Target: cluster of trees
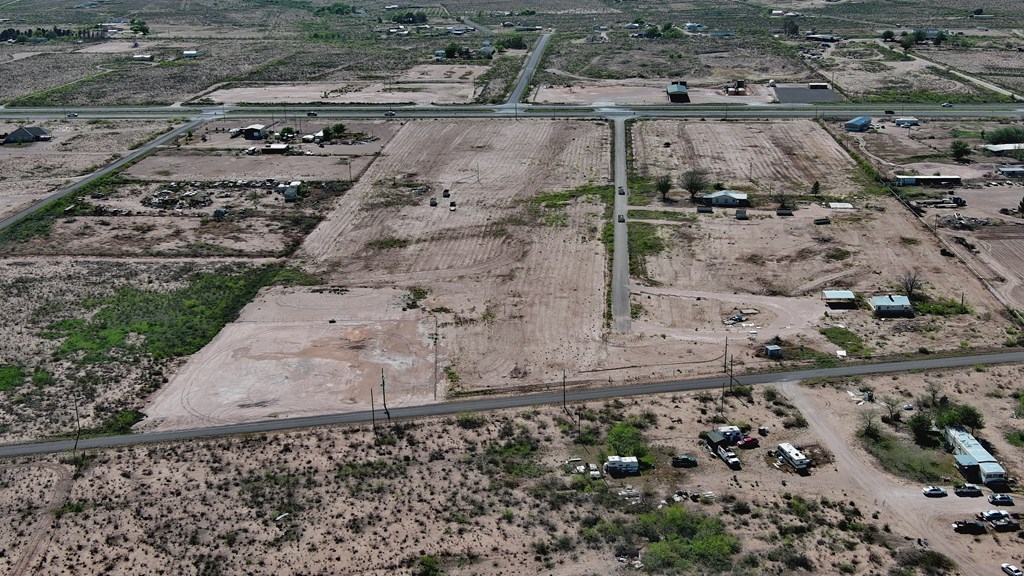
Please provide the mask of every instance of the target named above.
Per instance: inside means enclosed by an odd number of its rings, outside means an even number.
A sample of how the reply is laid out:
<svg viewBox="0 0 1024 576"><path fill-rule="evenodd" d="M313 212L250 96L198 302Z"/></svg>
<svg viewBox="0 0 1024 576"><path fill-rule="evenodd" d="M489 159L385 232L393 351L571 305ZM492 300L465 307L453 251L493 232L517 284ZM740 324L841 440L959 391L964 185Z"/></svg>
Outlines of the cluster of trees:
<svg viewBox="0 0 1024 576"><path fill-rule="evenodd" d="M347 133L347 129L345 125L341 123L339 123L323 128L323 141L329 141L341 138Z"/></svg>
<svg viewBox="0 0 1024 576"><path fill-rule="evenodd" d="M147 23L143 20L132 18L129 23L130 29L131 31L145 35L149 34L150 30Z"/></svg>
<svg viewBox="0 0 1024 576"><path fill-rule="evenodd" d="M40 38L53 39L67 37L90 38L92 31L88 30L78 30L62 29L55 26L51 29L47 29L39 28L22 30L13 28L10 28L0 31L0 42L5 42L9 40L14 40L20 43L26 42L33 38Z"/></svg>
<svg viewBox="0 0 1024 576"><path fill-rule="evenodd" d="M788 36L795 36L799 34L799 26L795 19L787 18L783 24L783 32Z"/></svg>
<svg viewBox="0 0 1024 576"><path fill-rule="evenodd" d="M494 46L497 50L512 49L527 49L528 46L523 36L518 34L514 34L512 35L506 35L499 38L494 42Z"/></svg>
<svg viewBox="0 0 1024 576"><path fill-rule="evenodd" d="M700 193L706 190L710 187L710 181L706 171L699 169L692 169L685 172L680 179L679 183L680 187L689 193L691 201ZM655 182L655 188L661 194L663 202L668 200L667 194L672 188L672 178L666 174L657 178Z"/></svg>
<svg viewBox="0 0 1024 576"><path fill-rule="evenodd" d="M403 14L397 14L392 17L392 21L399 24L422 24L427 22L428 18L427 13L420 11L415 12L407 12Z"/></svg>
<svg viewBox="0 0 1024 576"><path fill-rule="evenodd" d="M931 381L926 387L927 395L919 399L917 412L907 420L906 424L917 444L924 446L934 445L935 441L931 435L933 425L940 429L952 426L968 429L973 433L984 426L984 418L980 411L971 405L954 403L946 395L941 395L941 386ZM881 402L887 410L887 414L882 420L895 426L901 421L901 411L902 401L892 396L881 397Z"/></svg>
<svg viewBox="0 0 1024 576"><path fill-rule="evenodd" d="M335 3L330 5L322 7L316 9L314 13L318 15L330 14L343 16L355 13L356 7L348 4L340 3Z"/></svg>
<svg viewBox="0 0 1024 576"><path fill-rule="evenodd" d="M987 143L992 144L1024 143L1024 128L1013 126L1005 127L989 132L983 132L982 136Z"/></svg>
<svg viewBox="0 0 1024 576"><path fill-rule="evenodd" d="M916 44L929 40L928 34L923 30L914 30L913 32L901 31L899 43L904 50L908 50ZM943 31L938 31L930 40L934 46L940 45L947 39L947 35ZM895 41L896 35L892 30L887 30L882 33L882 39L888 42Z"/></svg>

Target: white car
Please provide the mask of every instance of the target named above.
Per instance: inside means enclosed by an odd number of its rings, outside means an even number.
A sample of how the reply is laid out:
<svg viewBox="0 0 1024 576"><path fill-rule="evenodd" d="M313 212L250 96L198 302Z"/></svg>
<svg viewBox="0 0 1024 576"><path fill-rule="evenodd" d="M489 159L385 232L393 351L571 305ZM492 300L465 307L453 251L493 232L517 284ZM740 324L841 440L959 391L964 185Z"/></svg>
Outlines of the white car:
<svg viewBox="0 0 1024 576"><path fill-rule="evenodd" d="M1013 498L1009 494L996 493L989 496L988 500L991 504L998 505L1002 505L1013 506L1014 502Z"/></svg>
<svg viewBox="0 0 1024 576"><path fill-rule="evenodd" d="M1006 519L1010 517L1006 511L1002 510L990 510L983 512L979 512L976 516L979 520L990 521Z"/></svg>
<svg viewBox="0 0 1024 576"><path fill-rule="evenodd" d="M930 497L943 497L947 496L947 491L941 487L933 486L927 486L922 489L923 495Z"/></svg>
<svg viewBox="0 0 1024 576"><path fill-rule="evenodd" d="M1024 572L1023 572L1017 567L1011 564L1007 563L1003 563L1001 566L1002 571L1006 574L1010 576L1024 576Z"/></svg>

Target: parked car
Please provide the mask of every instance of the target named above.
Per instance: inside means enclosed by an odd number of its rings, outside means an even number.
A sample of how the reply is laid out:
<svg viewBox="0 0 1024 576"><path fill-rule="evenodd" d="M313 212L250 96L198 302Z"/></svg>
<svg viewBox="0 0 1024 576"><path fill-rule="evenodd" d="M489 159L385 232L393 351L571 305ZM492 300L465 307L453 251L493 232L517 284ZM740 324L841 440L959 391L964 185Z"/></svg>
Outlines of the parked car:
<svg viewBox="0 0 1024 576"><path fill-rule="evenodd" d="M1004 519L1008 519L1009 515L1006 511L1002 510L988 510L990 511L981 512L977 513L976 517L980 520L991 521Z"/></svg>
<svg viewBox="0 0 1024 576"><path fill-rule="evenodd" d="M1014 505L1014 501L1012 497L1007 494L996 493L989 496L988 500L991 504L996 505L1003 505L1010 506Z"/></svg>
<svg viewBox="0 0 1024 576"><path fill-rule="evenodd" d="M698 465L698 461L696 457L689 455L678 455L672 457L671 464L674 467L695 467Z"/></svg>
<svg viewBox="0 0 1024 576"><path fill-rule="evenodd" d="M1007 563L1003 563L1001 566L1002 571L1009 576L1024 576L1024 572L1023 572L1017 567L1011 564Z"/></svg>
<svg viewBox="0 0 1024 576"><path fill-rule="evenodd" d="M737 445L741 448L757 448L759 445L759 439L753 437L747 436L738 441Z"/></svg>
<svg viewBox="0 0 1024 576"><path fill-rule="evenodd" d="M1003 519L994 520L990 522L991 527L997 532L1001 532L1020 531L1020 524L1017 520L1010 518L1005 518Z"/></svg>
<svg viewBox="0 0 1024 576"><path fill-rule="evenodd" d="M617 189L618 194L621 195L625 195L625 191L623 187L621 186L620 185Z"/></svg>
<svg viewBox="0 0 1024 576"><path fill-rule="evenodd" d="M933 486L925 486L922 491L925 496L930 497L943 497L947 496L947 491L941 487Z"/></svg>
<svg viewBox="0 0 1024 576"><path fill-rule="evenodd" d="M979 521L966 521L963 520L952 523L953 530L957 533L964 534L983 534L987 532L987 530L984 523Z"/></svg>
<svg viewBox="0 0 1024 576"><path fill-rule="evenodd" d="M318 115L317 113L313 111L310 111L306 113L307 117L317 117Z"/></svg>
<svg viewBox="0 0 1024 576"><path fill-rule="evenodd" d="M617 218L617 221L621 223L625 222L625 216L621 214L619 214Z"/></svg>
<svg viewBox="0 0 1024 576"><path fill-rule="evenodd" d="M959 496L963 497L968 496L974 497L982 495L982 491L977 485L971 484L965 484L963 485L954 486L954 493Z"/></svg>

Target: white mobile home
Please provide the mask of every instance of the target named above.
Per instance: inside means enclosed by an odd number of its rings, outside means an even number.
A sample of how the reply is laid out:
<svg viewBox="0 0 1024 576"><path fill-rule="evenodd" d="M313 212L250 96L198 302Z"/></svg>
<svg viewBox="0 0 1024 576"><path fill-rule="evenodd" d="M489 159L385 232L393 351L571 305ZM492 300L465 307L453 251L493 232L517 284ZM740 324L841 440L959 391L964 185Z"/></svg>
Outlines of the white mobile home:
<svg viewBox="0 0 1024 576"><path fill-rule="evenodd" d="M778 445L778 452L781 458L799 471L808 469L812 465L812 461L790 443L782 443Z"/></svg>

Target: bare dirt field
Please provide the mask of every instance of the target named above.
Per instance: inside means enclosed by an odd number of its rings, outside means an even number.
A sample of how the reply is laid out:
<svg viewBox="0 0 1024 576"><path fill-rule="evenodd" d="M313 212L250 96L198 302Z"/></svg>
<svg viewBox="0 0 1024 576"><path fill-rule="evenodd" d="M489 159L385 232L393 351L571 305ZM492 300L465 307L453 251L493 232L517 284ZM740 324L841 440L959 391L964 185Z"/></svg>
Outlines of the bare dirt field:
<svg viewBox="0 0 1024 576"><path fill-rule="evenodd" d="M585 104L612 103L623 105L632 104L669 104L668 96L665 92L667 81L629 79L627 80L572 80L570 84L545 84L538 87L529 101L535 103ZM771 91L759 86L751 85L748 96L743 97L729 96L718 89L710 88L691 88L688 90L692 104L711 103L769 103L775 99ZM686 103L678 106L685 107Z"/></svg>
<svg viewBox="0 0 1024 576"><path fill-rule="evenodd" d="M990 566L1021 559L1017 536L959 536L948 523L992 506L978 498L925 499L918 484L885 474L853 437L863 410L881 411L848 395L866 383L882 394L897 385L910 401L923 390L923 380L941 379L954 400L981 400L993 430L1004 425L997 398L977 395L1011 386L1016 369L1004 368L993 374L918 375L823 388L756 388L746 397L725 397L721 416L718 393L655 396L569 407L583 415L581 439L560 406L377 425L377 441L369 426L332 428L94 452L79 464L48 458L4 465L0 476L9 487L1 497L3 564L11 574L75 574L83 563L112 574L129 574L142 569L211 570L226 574L298 570L310 574L390 574L417 570L431 556L447 574L501 576L526 570L558 575L636 573L615 558L637 559L656 573L671 569L653 541L666 539L659 518L717 518L703 529L724 535L719 548L680 566L684 572L752 574L786 573L799 566L812 573L877 574L912 565L922 552L919 539L960 565L953 573L972 576L991 573ZM613 450L611 429L635 429L653 466L636 476L590 480L563 464L571 457L598 464ZM743 470L731 470L704 450L696 435L723 422L770 429L760 448L738 450ZM777 466L766 450L785 440L803 448L817 465L804 477ZM1001 457L1018 470L1023 450L999 444ZM670 455L695 454L697 468L671 468Z"/></svg>
<svg viewBox="0 0 1024 576"><path fill-rule="evenodd" d="M173 127L173 123L161 121L53 121L26 124L32 126L40 126L52 132L52 141L3 146L0 156L0 190L0 216L9 214L88 173L97 169ZM12 132L18 125L0 123L0 133Z"/></svg>
<svg viewBox="0 0 1024 576"><path fill-rule="evenodd" d="M992 47L958 50L934 48L923 52L922 56L971 75L975 75L992 82L1003 85L1013 90L1021 90L1024 86L1024 82L1021 78L1024 71L1024 52L993 43Z"/></svg>
<svg viewBox="0 0 1024 576"><path fill-rule="evenodd" d="M1008 323L1002 319L1001 306L968 269L940 255L937 240L892 198L866 196L854 176L850 157L816 125L807 121L749 124L658 121L640 123L633 128L636 172L653 177L666 173L676 178L691 166L708 170L711 180L754 193L748 221L735 220L730 209L710 215L656 223L657 232L667 249L646 259L646 278L636 278L632 289L634 305L643 311L635 325L654 348L659 339L672 339L694 361L705 359L705 370L720 356L726 338L749 342L729 349L740 362L757 364L756 345L776 336L808 345L831 355L838 348L819 334L819 330L839 325L861 336L876 354L938 347L1002 345ZM896 290L895 277L911 267L921 270L935 298L958 298L963 292L975 313L945 320L922 317L902 322L874 320L868 310L828 311L819 297L822 289L846 288L872 296ZM804 199L793 218L776 217L765 183L786 184ZM853 210L833 210L809 199L807 182L819 180L823 194L853 203ZM743 323L723 327L721 320L747 307L765 311ZM663 211L670 216L680 201L665 203L658 200L647 206L631 206L631 210ZM817 218L830 218L830 226L815 225Z"/></svg>
<svg viewBox="0 0 1024 576"><path fill-rule="evenodd" d="M942 95L951 100L969 100L982 94L973 84L940 73L932 69L935 65L928 61L911 57L910 61L902 61L898 46L871 42L850 42L827 48L821 60L808 60L809 64L840 88L848 96L854 98L878 97L886 101L918 101L922 94ZM908 96L916 92L918 96Z"/></svg>
<svg viewBox="0 0 1024 576"><path fill-rule="evenodd" d="M394 383L394 399L432 397L433 358L428 357L430 371L412 359L424 335L437 316L441 343L441 396L459 390L531 386L560 378L562 370L589 367L600 361L605 257L599 238L601 206L591 203L572 205L559 226L539 226L528 205L537 194L562 191L587 183L604 183L607 177L608 132L604 123L435 121L407 123L349 193L337 201L327 219L306 242L299 257L330 283L352 290L343 294L314 292L290 298L316 318L296 325L269 322L254 334L281 349L259 349L279 369L265 368L242 384L257 389L268 384L262 377L299 362L309 352L282 343L313 333L341 348L321 351L328 374L341 370L370 352L351 352L373 342L406 360L391 362L387 378ZM192 360L161 394L171 398L181 397L183 387L208 391L194 404L197 413L214 413L222 421L251 418L254 411L224 405L216 389L224 384L222 375L192 366L209 358L247 357L241 348L256 350L246 337L232 337L252 329L243 318ZM372 360L335 400L352 408L368 408L367 384L379 380L380 360ZM281 401L288 411L330 412L331 387L302 399L306 386L298 384L278 394L300 400ZM387 305L387 321L358 313L366 299ZM320 315L329 306L338 306L338 326L330 327ZM184 417L168 421L167 426L195 425ZM429 195L443 201L436 208L426 205ZM451 198L442 197L441 188L451 188ZM457 202L457 210L448 210L450 201ZM381 292L372 299L365 290ZM259 409L260 415L278 409Z"/></svg>
<svg viewBox="0 0 1024 576"><path fill-rule="evenodd" d="M634 153L638 172L653 178L665 173L677 181L683 172L692 168L707 170L712 182L722 182L728 189L752 185L765 192L770 184L776 189L786 187L797 193L805 193L816 180L820 182L822 193L834 196L843 196L857 191L857 186L851 179L853 164L849 157L828 134L811 121L796 120L766 123L675 121L641 122L634 125Z"/></svg>
<svg viewBox="0 0 1024 576"><path fill-rule="evenodd" d="M422 64L403 71L389 81L370 81L328 82L293 84L275 84L263 86L236 86L217 90L203 96L213 101L229 104L246 103L318 103L331 104L354 103L409 103L421 104L438 103L468 103L473 101L476 92L475 79L488 70L489 66L449 64Z"/></svg>

